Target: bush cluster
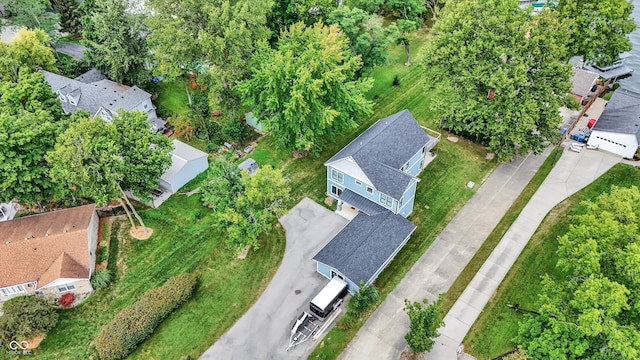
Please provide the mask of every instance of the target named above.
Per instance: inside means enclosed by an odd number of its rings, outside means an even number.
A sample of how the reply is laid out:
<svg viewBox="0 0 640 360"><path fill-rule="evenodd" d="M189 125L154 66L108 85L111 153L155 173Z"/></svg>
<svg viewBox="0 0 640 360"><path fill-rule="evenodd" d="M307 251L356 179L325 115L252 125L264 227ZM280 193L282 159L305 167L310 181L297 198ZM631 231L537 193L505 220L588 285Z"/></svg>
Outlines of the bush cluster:
<svg viewBox="0 0 640 360"><path fill-rule="evenodd" d="M190 298L196 283L196 275L189 273L182 273L170 279L163 286L148 291L135 303L119 312L110 323L104 326L94 340L94 345L102 360L112 360L124 358L135 349L137 345L149 337L157 326L173 311Z"/></svg>
<svg viewBox="0 0 640 360"><path fill-rule="evenodd" d="M112 273L109 269L103 268L104 269L99 269L95 271L91 277L90 282L93 288L97 290L106 287L111 283L112 279Z"/></svg>
<svg viewBox="0 0 640 360"><path fill-rule="evenodd" d="M55 308L43 298L29 295L14 298L7 301L2 305L3 316L0 316L0 344L8 344L12 341L26 341L36 336L45 334L56 325L58 318L58 314Z"/></svg>

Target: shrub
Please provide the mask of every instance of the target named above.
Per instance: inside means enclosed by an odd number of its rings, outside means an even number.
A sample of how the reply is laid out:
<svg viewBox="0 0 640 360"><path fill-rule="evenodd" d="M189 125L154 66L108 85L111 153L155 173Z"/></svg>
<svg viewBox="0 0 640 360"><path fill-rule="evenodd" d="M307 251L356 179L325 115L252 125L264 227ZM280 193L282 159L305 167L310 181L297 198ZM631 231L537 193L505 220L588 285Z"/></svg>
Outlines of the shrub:
<svg viewBox="0 0 640 360"><path fill-rule="evenodd" d="M104 268L95 271L92 276L90 282L94 289L101 289L107 287L111 283L112 279L112 272L108 269Z"/></svg>
<svg viewBox="0 0 640 360"><path fill-rule="evenodd" d="M103 240L99 243L99 247L97 253L97 263L101 263L107 260L108 256L109 250L107 246L107 242ZM107 233L106 228L105 230L105 236Z"/></svg>
<svg viewBox="0 0 640 360"><path fill-rule="evenodd" d="M194 135L195 130L191 122L187 117L181 116L176 116L167 120L173 128L175 132L178 137L183 139L189 141Z"/></svg>
<svg viewBox="0 0 640 360"><path fill-rule="evenodd" d="M72 293L65 293L58 299L58 303L61 307L65 308L70 306L73 302L75 299L75 295Z"/></svg>
<svg viewBox="0 0 640 360"><path fill-rule="evenodd" d="M7 344L14 340L21 341L29 339L39 335L44 335L56 325L58 318L58 314L55 308L43 298L28 295L14 298L7 301L3 304L2 308L4 315L0 317L0 344Z"/></svg>
<svg viewBox="0 0 640 360"><path fill-rule="evenodd" d="M227 121L222 129L222 133L229 139L233 142L241 142L247 139L249 135L249 129L244 123L237 119L233 118Z"/></svg>
<svg viewBox="0 0 640 360"><path fill-rule="evenodd" d="M348 311L345 315L340 318L336 325L339 329L344 330L348 330L352 328L357 324L358 318L356 314L349 312Z"/></svg>
<svg viewBox="0 0 640 360"><path fill-rule="evenodd" d="M392 87L393 86L399 86L400 84L400 79L398 75L396 74L393 79Z"/></svg>
<svg viewBox="0 0 640 360"><path fill-rule="evenodd" d="M418 302L411 302L405 298L405 308L410 320L410 330L404 337L407 342L410 349L415 353L420 353L430 351L435 343L434 339L439 335L437 329L444 324L442 320L443 315L442 302L442 294L438 300L430 304L425 298L422 303Z"/></svg>
<svg viewBox="0 0 640 360"><path fill-rule="evenodd" d="M120 359L125 357L135 349L137 345L149 337L157 326L173 311L191 297L196 281L196 275L189 273L182 273L170 279L161 287L147 291L137 302L119 312L111 322L104 326L94 340L94 345L102 360Z"/></svg>
<svg viewBox="0 0 640 360"><path fill-rule="evenodd" d="M379 299L379 294L376 288L372 286L366 285L365 286L362 280L359 285L359 291L354 294L349 300L347 304L347 308L349 312L356 314L360 314L368 308Z"/></svg>

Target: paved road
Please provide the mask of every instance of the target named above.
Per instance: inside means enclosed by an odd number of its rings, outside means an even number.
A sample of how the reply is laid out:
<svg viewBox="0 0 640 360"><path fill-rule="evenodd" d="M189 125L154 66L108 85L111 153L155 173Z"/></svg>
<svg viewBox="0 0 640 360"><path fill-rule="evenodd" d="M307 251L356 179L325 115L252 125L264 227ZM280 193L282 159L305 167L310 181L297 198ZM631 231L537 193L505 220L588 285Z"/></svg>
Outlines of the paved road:
<svg viewBox="0 0 640 360"><path fill-rule="evenodd" d="M427 359L442 360L455 359L459 345L485 306L548 212L559 203L596 179L620 161L621 157L604 151L584 150L580 153L565 150L564 154L507 232L444 319L445 326L439 329L440 335L433 350L427 355Z"/></svg>
<svg viewBox="0 0 640 360"><path fill-rule="evenodd" d="M305 198L279 220L286 230L286 249L281 265L267 288L258 300L241 319L210 348L204 353L201 359L213 359L217 360L228 359L240 360L249 359L253 360L270 359L298 359L307 357L317 343L310 340L287 352L291 325L303 310L307 310L310 299L329 281L316 272L315 262L311 259L331 238L347 224L347 220L307 198Z"/></svg>
<svg viewBox="0 0 640 360"><path fill-rule="evenodd" d="M76 59L76 60L80 59L84 56L83 52L88 49L85 47L77 44L66 42L61 42L56 46L56 50L61 53L68 55Z"/></svg>
<svg viewBox="0 0 640 360"><path fill-rule="evenodd" d="M404 300L420 301L425 298L432 302L441 293L445 293L536 172L549 154L549 149L539 156L530 155L516 158L513 162L499 165L475 194L448 225L398 285L372 315L345 350L339 359L397 359L399 355L407 346L403 337L409 327L409 321L403 310Z"/></svg>

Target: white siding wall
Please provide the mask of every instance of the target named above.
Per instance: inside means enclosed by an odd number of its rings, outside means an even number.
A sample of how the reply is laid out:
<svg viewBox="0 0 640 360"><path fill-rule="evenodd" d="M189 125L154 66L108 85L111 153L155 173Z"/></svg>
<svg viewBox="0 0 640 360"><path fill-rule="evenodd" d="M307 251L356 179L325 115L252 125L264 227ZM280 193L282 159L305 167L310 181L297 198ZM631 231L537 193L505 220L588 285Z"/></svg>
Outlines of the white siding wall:
<svg viewBox="0 0 640 360"><path fill-rule="evenodd" d="M589 138L588 145L598 145L600 149L620 155L626 158L632 158L638 148L638 144L636 136L632 134L624 134L594 130Z"/></svg>

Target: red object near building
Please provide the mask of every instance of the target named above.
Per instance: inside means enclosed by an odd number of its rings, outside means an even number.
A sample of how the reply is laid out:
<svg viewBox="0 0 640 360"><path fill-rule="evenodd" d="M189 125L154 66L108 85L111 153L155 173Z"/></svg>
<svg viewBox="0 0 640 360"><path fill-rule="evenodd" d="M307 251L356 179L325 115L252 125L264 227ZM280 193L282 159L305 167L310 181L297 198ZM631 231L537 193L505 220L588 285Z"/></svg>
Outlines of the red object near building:
<svg viewBox="0 0 640 360"><path fill-rule="evenodd" d="M595 118L591 118L593 119L590 119L587 125L590 128L592 128L595 124L597 120Z"/></svg>

